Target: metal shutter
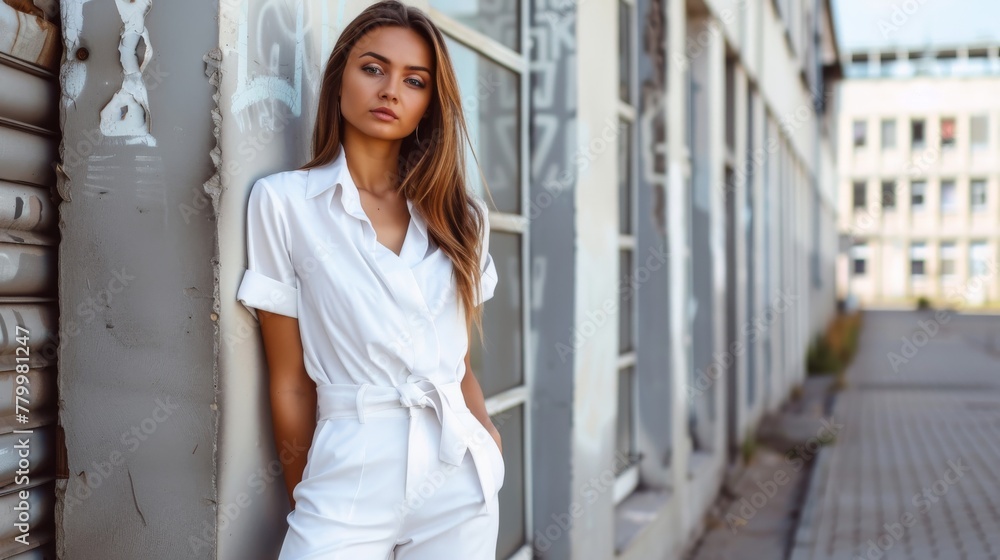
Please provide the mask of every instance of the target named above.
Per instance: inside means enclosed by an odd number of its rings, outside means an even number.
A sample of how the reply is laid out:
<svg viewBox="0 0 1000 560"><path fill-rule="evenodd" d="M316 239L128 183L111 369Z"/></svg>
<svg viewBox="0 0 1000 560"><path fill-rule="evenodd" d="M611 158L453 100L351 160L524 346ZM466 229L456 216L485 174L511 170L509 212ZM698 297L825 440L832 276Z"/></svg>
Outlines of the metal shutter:
<svg viewBox="0 0 1000 560"><path fill-rule="evenodd" d="M52 194L57 181L53 165L57 158L59 122L58 117L59 82L58 75L61 53L61 35L58 25L57 2L38 2L44 10L27 0L0 1L0 194L0 403L0 534L0 558L55 559L54 521L57 432L56 358L58 326L55 285L57 270L57 206ZM14 540L22 532L17 525L27 517L27 546ZM18 450L26 443L27 471Z"/></svg>

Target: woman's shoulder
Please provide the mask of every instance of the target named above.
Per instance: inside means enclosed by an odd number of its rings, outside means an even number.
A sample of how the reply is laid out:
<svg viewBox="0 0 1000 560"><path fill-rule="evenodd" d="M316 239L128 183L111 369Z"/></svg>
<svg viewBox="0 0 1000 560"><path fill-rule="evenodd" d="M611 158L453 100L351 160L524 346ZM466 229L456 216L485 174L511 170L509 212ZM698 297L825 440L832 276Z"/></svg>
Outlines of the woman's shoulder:
<svg viewBox="0 0 1000 560"><path fill-rule="evenodd" d="M265 175L257 179L251 188L251 195L255 192L261 195L279 199L283 202L302 198L307 182L307 170L295 169L275 172Z"/></svg>

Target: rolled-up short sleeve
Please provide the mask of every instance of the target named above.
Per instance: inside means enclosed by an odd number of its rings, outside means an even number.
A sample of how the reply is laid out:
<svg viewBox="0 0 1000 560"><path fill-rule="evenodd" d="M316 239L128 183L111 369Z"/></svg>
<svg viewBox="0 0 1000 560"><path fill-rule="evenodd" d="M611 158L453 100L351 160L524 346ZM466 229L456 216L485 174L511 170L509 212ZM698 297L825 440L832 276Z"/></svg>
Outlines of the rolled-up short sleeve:
<svg viewBox="0 0 1000 560"><path fill-rule="evenodd" d="M493 258L489 251L490 247L489 211L484 201L477 199L477 203L481 208L485 219L484 226L480 233L482 238L482 250L480 256L481 284L481 293L476 303L477 306L487 301L493 297L498 283L498 277L496 267Z"/></svg>
<svg viewBox="0 0 1000 560"><path fill-rule="evenodd" d="M298 294L298 282L290 257L289 233L285 209L267 182L262 179L257 181L251 189L247 211L247 266L237 293L237 298L257 320L257 309L297 318Z"/></svg>

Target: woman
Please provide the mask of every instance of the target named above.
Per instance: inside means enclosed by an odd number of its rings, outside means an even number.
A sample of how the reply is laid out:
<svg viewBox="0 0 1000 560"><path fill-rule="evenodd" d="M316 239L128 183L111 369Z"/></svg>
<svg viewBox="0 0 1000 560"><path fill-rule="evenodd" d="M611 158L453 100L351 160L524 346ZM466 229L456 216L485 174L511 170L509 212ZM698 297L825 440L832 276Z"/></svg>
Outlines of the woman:
<svg viewBox="0 0 1000 560"><path fill-rule="evenodd" d="M503 483L504 467L499 433L491 421L467 354L472 321L481 329L481 304L493 295L498 276L488 246L488 208L465 190L463 154L467 137L456 78L441 33L423 12L391 0L370 6L344 29L328 62L322 82L313 140L313 160L301 168L258 179L251 190L248 211L248 264L236 298L259 320L268 366L275 437L280 450L311 439L308 455L285 460L285 479L292 506L279 560L348 558L354 560L486 560L495 558L498 523L497 493Z"/></svg>

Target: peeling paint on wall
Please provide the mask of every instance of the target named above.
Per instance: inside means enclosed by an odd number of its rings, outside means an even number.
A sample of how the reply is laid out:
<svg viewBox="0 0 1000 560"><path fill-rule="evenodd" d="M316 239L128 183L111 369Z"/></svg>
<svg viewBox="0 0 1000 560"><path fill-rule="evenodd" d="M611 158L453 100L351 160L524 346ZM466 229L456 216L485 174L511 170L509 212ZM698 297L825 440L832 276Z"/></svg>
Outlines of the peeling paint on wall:
<svg viewBox="0 0 1000 560"><path fill-rule="evenodd" d="M101 132L107 136L125 137L128 144L144 144L152 147L156 147L156 140L151 133L151 115L149 110L146 86L143 82L142 75L152 57L153 51L145 24L145 17L151 7L152 0L116 0L116 5L123 22L119 47L120 59L123 70L122 86L114 95L111 100L101 111ZM140 47L142 59L140 62Z"/></svg>
<svg viewBox="0 0 1000 560"><path fill-rule="evenodd" d="M86 80L86 65L76 57L76 53L80 46L80 37L83 25L83 6L90 0L64 0L62 8L61 17L66 58L61 68L60 75L62 98L62 104L64 108L74 105L82 90Z"/></svg>

